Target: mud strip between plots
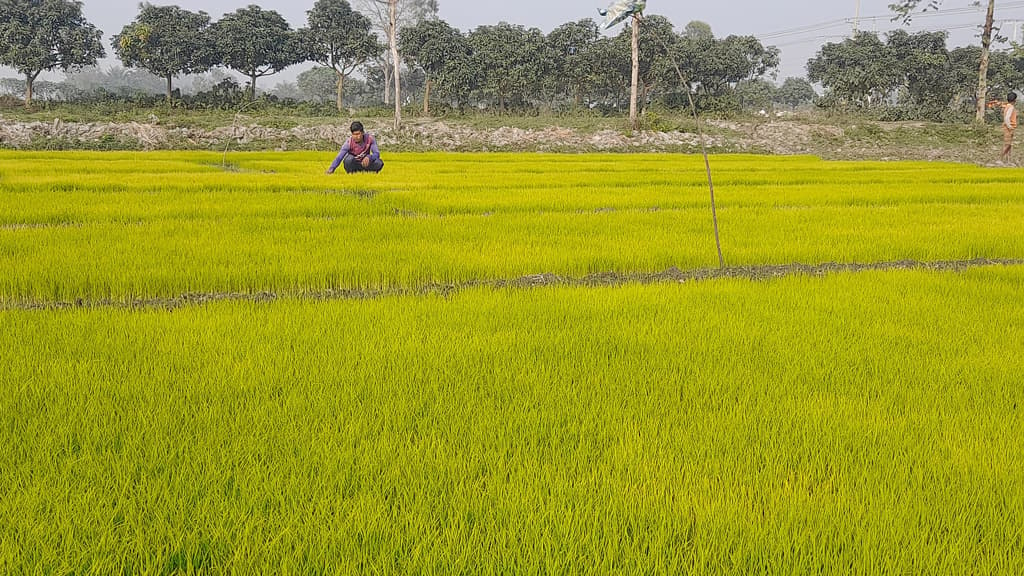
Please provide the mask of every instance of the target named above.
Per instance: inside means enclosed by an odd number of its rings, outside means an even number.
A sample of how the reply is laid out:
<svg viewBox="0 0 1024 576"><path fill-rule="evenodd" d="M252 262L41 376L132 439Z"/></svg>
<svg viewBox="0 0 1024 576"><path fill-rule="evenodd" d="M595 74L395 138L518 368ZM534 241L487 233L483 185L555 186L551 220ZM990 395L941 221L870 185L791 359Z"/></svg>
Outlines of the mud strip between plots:
<svg viewBox="0 0 1024 576"><path fill-rule="evenodd" d="M258 303L285 300L325 301L330 300L355 300L402 296L450 295L469 289L487 287L498 289L509 288L522 289L555 286L600 287L695 282L719 279L766 280L791 276L823 276L828 274L894 270L914 270L959 272L975 268L1019 266L1024 264L1024 259L980 259L921 262L909 260L869 263L833 263L736 266L683 270L674 267L658 273L632 273L606 272L577 277L543 274L531 275L510 279L482 280L451 284L428 284L414 288L398 288L381 290L363 289L341 289L299 292L205 293L193 293L170 297L123 300L99 299L77 299L73 301L29 301L0 303L0 310L42 310L104 308L135 309L171 309L217 302L233 301Z"/></svg>

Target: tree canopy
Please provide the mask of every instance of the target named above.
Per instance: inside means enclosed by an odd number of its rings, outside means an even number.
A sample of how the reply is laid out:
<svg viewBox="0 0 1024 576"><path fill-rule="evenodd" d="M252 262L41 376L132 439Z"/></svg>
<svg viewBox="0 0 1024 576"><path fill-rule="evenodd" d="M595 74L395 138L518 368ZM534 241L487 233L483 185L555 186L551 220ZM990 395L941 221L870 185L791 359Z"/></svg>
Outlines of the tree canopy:
<svg viewBox="0 0 1024 576"><path fill-rule="evenodd" d="M860 106L866 106L880 102L898 86L900 81L900 68L885 44L875 33L861 32L854 37L839 43L829 43L820 49L815 57L808 62L807 67L809 80L820 83L835 98Z"/></svg>
<svg viewBox="0 0 1024 576"><path fill-rule="evenodd" d="M804 78L788 77L783 81L782 85L777 88L774 95L775 102L789 107L793 109L805 104L813 102L817 95L811 83Z"/></svg>
<svg viewBox="0 0 1024 576"><path fill-rule="evenodd" d="M255 5L249 5L225 16L211 27L219 55L224 65L250 77L250 99L255 99L256 82L258 78L276 73L291 65L303 61L307 58L300 39L283 17L275 11L266 11Z"/></svg>
<svg viewBox="0 0 1024 576"><path fill-rule="evenodd" d="M383 52L385 48L371 31L371 22L366 16L354 10L346 0L317 0L312 9L307 12L307 26L299 32L308 57L313 61L332 69L336 76L336 106L339 113L343 110L343 91L344 80L360 66Z"/></svg>
<svg viewBox="0 0 1024 576"><path fill-rule="evenodd" d="M450 69L464 64L469 52L464 36L446 22L436 19L424 19L416 24L400 29L399 50L408 65L420 67L426 75L426 84L424 92L424 114L429 114L429 101L431 88L435 80L445 72L446 68Z"/></svg>
<svg viewBox="0 0 1024 576"><path fill-rule="evenodd" d="M101 42L102 32L86 20L82 13L82 3L74 0L0 0L0 63L14 68L26 78L25 104L31 105L33 83L41 72L57 69L66 71L94 64L106 54Z"/></svg>
<svg viewBox="0 0 1024 576"><path fill-rule="evenodd" d="M591 18L581 20L561 25L548 34L547 39L552 66L550 76L555 92L571 98L575 106L581 105L585 93L595 82L600 73L599 67L601 63L595 52L598 41L601 37L599 25Z"/></svg>
<svg viewBox="0 0 1024 576"><path fill-rule="evenodd" d="M142 68L155 75L166 79L166 94L169 103L172 96L172 78L181 74L191 74L205 72L218 62L213 40L209 34L210 16L204 12L192 12L176 6L156 6L146 3L140 6L140 12L132 23L124 27L121 32L113 38L115 51L125 66Z"/></svg>
<svg viewBox="0 0 1024 576"><path fill-rule="evenodd" d="M481 87L484 97L497 104L499 110L503 112L509 107L521 108L537 94L543 75L550 64L544 35L540 30L502 22L497 25L476 27L468 36L468 42L474 53L481 77Z"/></svg>

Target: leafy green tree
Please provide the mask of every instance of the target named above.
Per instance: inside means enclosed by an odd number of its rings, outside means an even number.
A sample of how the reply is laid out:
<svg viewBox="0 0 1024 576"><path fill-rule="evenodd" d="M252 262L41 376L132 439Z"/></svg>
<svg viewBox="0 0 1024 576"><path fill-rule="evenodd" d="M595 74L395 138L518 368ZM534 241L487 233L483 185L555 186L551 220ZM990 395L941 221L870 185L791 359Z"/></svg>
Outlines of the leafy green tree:
<svg viewBox="0 0 1024 576"><path fill-rule="evenodd" d="M779 64L779 50L774 47L766 47L753 36L732 36L716 40L705 23L691 23L683 34L676 34L668 20L658 16L647 16L641 27L640 38L640 78L644 104L660 96L671 104L675 102L687 102L687 98L679 98L679 93L692 92L698 87L708 101L715 101L734 109L738 101L734 92L739 83L762 80L766 77L773 77ZM766 92L769 84L756 83L748 88ZM624 32L616 40L623 44L628 40Z"/></svg>
<svg viewBox="0 0 1024 576"><path fill-rule="evenodd" d="M460 64L460 59L464 59L469 53L466 39L461 32L442 20L423 20L416 24L400 29L399 49L409 67L418 66L425 72L425 81L423 111L424 115L430 115L429 104L432 86L447 67Z"/></svg>
<svg viewBox="0 0 1024 576"><path fill-rule="evenodd" d="M639 29L639 70L638 74L639 88L638 104L641 115L659 86L678 84L679 79L676 73L670 56L672 49L679 41L672 24L666 17L658 15L645 15ZM632 30L626 26L615 38L625 49L631 50Z"/></svg>
<svg viewBox="0 0 1024 576"><path fill-rule="evenodd" d="M985 95L985 100L1005 98L1008 91L1024 86L1024 58L1010 52L992 51L987 69L986 87L989 92ZM982 50L980 46L957 47L950 52L951 82L954 87L954 103L969 103L971 110L976 112L974 107L977 87L977 65Z"/></svg>
<svg viewBox="0 0 1024 576"><path fill-rule="evenodd" d="M105 68L94 66L86 67L67 73L63 84L68 95L73 95L75 99L103 98L105 96L134 97L162 94L164 90L164 84L163 79L143 69L126 68L115 65Z"/></svg>
<svg viewBox="0 0 1024 576"><path fill-rule="evenodd" d="M322 66L316 66L299 74L296 79L296 84L305 99L321 104L331 101L336 101L337 91L337 78L334 69Z"/></svg>
<svg viewBox="0 0 1024 576"><path fill-rule="evenodd" d="M710 41L714 38L713 33L710 25L702 21L695 21L688 22L681 36L686 39Z"/></svg>
<svg viewBox="0 0 1024 576"><path fill-rule="evenodd" d="M805 104L811 103L817 95L811 83L805 79L801 78L790 77L785 79L780 87L775 91L774 98L775 102L789 107L793 109Z"/></svg>
<svg viewBox="0 0 1024 576"><path fill-rule="evenodd" d="M705 93L716 96L726 95L741 82L762 79L766 76L773 77L779 63L779 50L773 47L766 47L753 36L741 36L731 35L723 39L715 39L708 45L706 41L699 41L690 56L696 62L697 70L696 78L700 83Z"/></svg>
<svg viewBox="0 0 1024 576"><path fill-rule="evenodd" d="M298 88L296 83L286 82L278 82L269 93L271 96L280 100L296 102L302 100L302 93Z"/></svg>
<svg viewBox="0 0 1024 576"><path fill-rule="evenodd" d="M59 83L40 80L36 80L33 90L35 95L47 100L57 98L63 94L65 87L63 82ZM24 78L2 78L0 81L0 93L7 95L17 95L24 96L26 88L26 82Z"/></svg>
<svg viewBox="0 0 1024 576"><path fill-rule="evenodd" d="M519 108L530 102L537 93L549 62L544 34L539 30L503 22L493 26L480 26L469 33L468 40L481 72L481 88L485 97L497 102L500 111L504 112L509 104Z"/></svg>
<svg viewBox="0 0 1024 576"><path fill-rule="evenodd" d="M628 106L630 82L631 78L631 47L626 45L614 38L600 37L589 49L588 59L592 62L593 71L588 81L589 89L587 99L593 104L599 104L608 109L613 109Z"/></svg>
<svg viewBox="0 0 1024 576"><path fill-rule="evenodd" d="M771 109L774 99L776 90L775 86L765 79L759 78L742 80L735 86L735 94L739 101L742 109L747 110L767 110Z"/></svg>
<svg viewBox="0 0 1024 576"><path fill-rule="evenodd" d="M896 30L888 35L886 44L902 78L902 82L905 93L904 103L920 108L926 113L933 114L949 108L954 98L956 87L953 81L952 65L949 52L946 47L946 32L925 32L910 34L903 30Z"/></svg>
<svg viewBox="0 0 1024 576"><path fill-rule="evenodd" d="M977 89L975 93L976 107L976 121L980 122L985 119L988 70L991 53L991 44L993 39L995 4L995 0L987 0L986 20L982 26L981 43L981 50L979 60L977 79ZM943 0L900 0L889 7L897 14L897 18L905 23L909 23L912 18L912 13L923 4L925 10L933 10L941 6ZM977 0L974 4L982 5L981 0Z"/></svg>
<svg viewBox="0 0 1024 576"><path fill-rule="evenodd" d="M713 56L718 44L709 28L705 31L702 27L689 25L681 36L672 46L672 56L690 85L687 89L700 84L706 92L712 86L720 84L715 79L718 71Z"/></svg>
<svg viewBox="0 0 1024 576"><path fill-rule="evenodd" d="M25 105L32 106L33 84L41 72L60 68L65 71L96 64L97 60L105 55L101 40L102 32L84 18L82 11L82 3L74 0L0 0L0 63L15 69L26 78Z"/></svg>
<svg viewBox="0 0 1024 576"><path fill-rule="evenodd" d="M176 6L157 6L145 3L140 5L140 12L132 23L124 27L120 34L113 37L115 51L125 66L142 68L165 79L168 105L172 100L172 79L181 74L203 73L216 64L216 52L209 34L210 16L204 12L191 12Z"/></svg>
<svg viewBox="0 0 1024 576"><path fill-rule="evenodd" d="M483 80L483 74L477 58L474 54L466 37L460 35L460 40L450 51L444 65L434 80L437 94L462 111L470 104L473 94L478 91Z"/></svg>
<svg viewBox="0 0 1024 576"><path fill-rule="evenodd" d="M594 54L594 47L600 37L600 28L594 20L589 18L561 25L548 34L547 41L552 60L549 75L553 82L556 91L571 98L575 106L580 106L584 94L600 72L597 67L599 63Z"/></svg>
<svg viewBox="0 0 1024 576"><path fill-rule="evenodd" d="M887 46L874 33L860 32L854 37L839 43L828 43L819 50L816 56L807 62L808 78L813 82L820 82L832 98L862 106L868 106L880 102L891 93L901 83L901 71Z"/></svg>
<svg viewBox="0 0 1024 576"><path fill-rule="evenodd" d="M301 41L283 17L275 11L265 11L255 5L249 5L225 16L211 27L211 32L224 65L250 78L249 98L255 100L256 82L258 78L276 73L291 65L305 61L306 57Z"/></svg>
<svg viewBox="0 0 1024 576"><path fill-rule="evenodd" d="M370 30L371 22L366 16L353 10L347 0L318 0L308 14L308 27L300 31L310 58L332 70L336 77L336 106L339 113L343 111L344 80L360 66L383 52L384 47Z"/></svg>

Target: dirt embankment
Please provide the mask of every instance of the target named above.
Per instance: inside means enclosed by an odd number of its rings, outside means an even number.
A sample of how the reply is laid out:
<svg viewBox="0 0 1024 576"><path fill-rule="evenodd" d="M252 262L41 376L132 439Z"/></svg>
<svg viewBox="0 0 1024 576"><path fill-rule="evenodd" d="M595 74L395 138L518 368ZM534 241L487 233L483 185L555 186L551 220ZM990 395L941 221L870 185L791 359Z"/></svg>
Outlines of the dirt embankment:
<svg viewBox="0 0 1024 576"><path fill-rule="evenodd" d="M327 144L340 145L348 136L347 125L339 124L279 128L264 126L251 119L244 119L234 125L209 128L167 126L157 122L64 122L58 119L51 122L25 122L6 120L0 117L0 145L18 149L43 148L49 143L70 147L92 148L99 144L146 149L213 149L230 145L272 148L320 148ZM369 127L383 146L396 150L486 151L595 151L648 150L657 151L687 149L700 146L698 136L687 132L641 131L629 137L614 129L589 132L555 126L542 129L525 129L513 127L482 129L440 121L408 122L399 133L384 125ZM708 136L707 143L712 148L748 149L751 143L718 135Z"/></svg>
<svg viewBox="0 0 1024 576"><path fill-rule="evenodd" d="M538 274L509 279L478 280L455 284L427 284L416 287L376 290L359 288L293 292L222 292L192 293L171 297L159 297L124 300L96 299L78 299L74 301L0 301L0 310L66 309L71 308L162 308L171 309L223 301L267 302L282 299L315 300L352 300L410 295L436 295L448 296L461 291L482 287L527 289L554 286L594 287L699 282L720 279L743 279L759 281L798 275L819 277L834 274L849 274L873 271L898 270L962 271L974 268L1024 266L1024 259L980 259L925 262L912 260L868 263L838 263L737 266L683 270L674 267L660 272L648 273L628 273L610 272L590 274L582 277L571 277L554 274Z"/></svg>
<svg viewBox="0 0 1024 576"><path fill-rule="evenodd" d="M926 124L884 123L845 127L785 118L742 121L707 120L705 143L712 153L741 152L789 155L808 154L836 159L927 160L985 163L998 156L999 136L977 141L944 137ZM299 149L326 150L340 145L348 135L347 125L338 123L280 128L260 125L257 118L238 116L233 124L211 128L167 125L154 116L147 122L65 122L57 118L51 122L29 122L0 118L0 147L19 149L222 149L226 148L290 150ZM696 152L701 148L698 134L683 130L643 130L628 136L624 131L607 129L592 131L556 126L533 129L512 127L478 128L454 122L433 120L409 120L399 133L383 122L367 124L383 147L393 151L437 150L441 151L634 152Z"/></svg>

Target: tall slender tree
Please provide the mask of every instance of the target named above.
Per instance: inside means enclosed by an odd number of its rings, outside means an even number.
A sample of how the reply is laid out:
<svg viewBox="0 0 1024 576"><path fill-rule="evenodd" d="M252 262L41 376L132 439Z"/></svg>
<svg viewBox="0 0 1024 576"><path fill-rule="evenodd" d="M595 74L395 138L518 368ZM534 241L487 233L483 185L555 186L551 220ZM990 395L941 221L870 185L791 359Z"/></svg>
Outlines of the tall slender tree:
<svg viewBox="0 0 1024 576"><path fill-rule="evenodd" d="M41 72L59 69L66 71L94 64L106 54L100 40L103 33L86 20L82 13L82 2L74 0L0 0L0 63L14 68L26 78L25 102L26 108L32 106L33 84Z"/></svg>
<svg viewBox="0 0 1024 576"><path fill-rule="evenodd" d="M392 85L396 86L393 93L400 95L400 79L396 78L396 72L401 64L400 49L397 45L398 34L401 29L424 20L437 18L438 0L355 0L354 5L368 15L374 27L388 42L388 47L379 63L384 73L384 104L392 103ZM396 42L390 42L393 36Z"/></svg>

